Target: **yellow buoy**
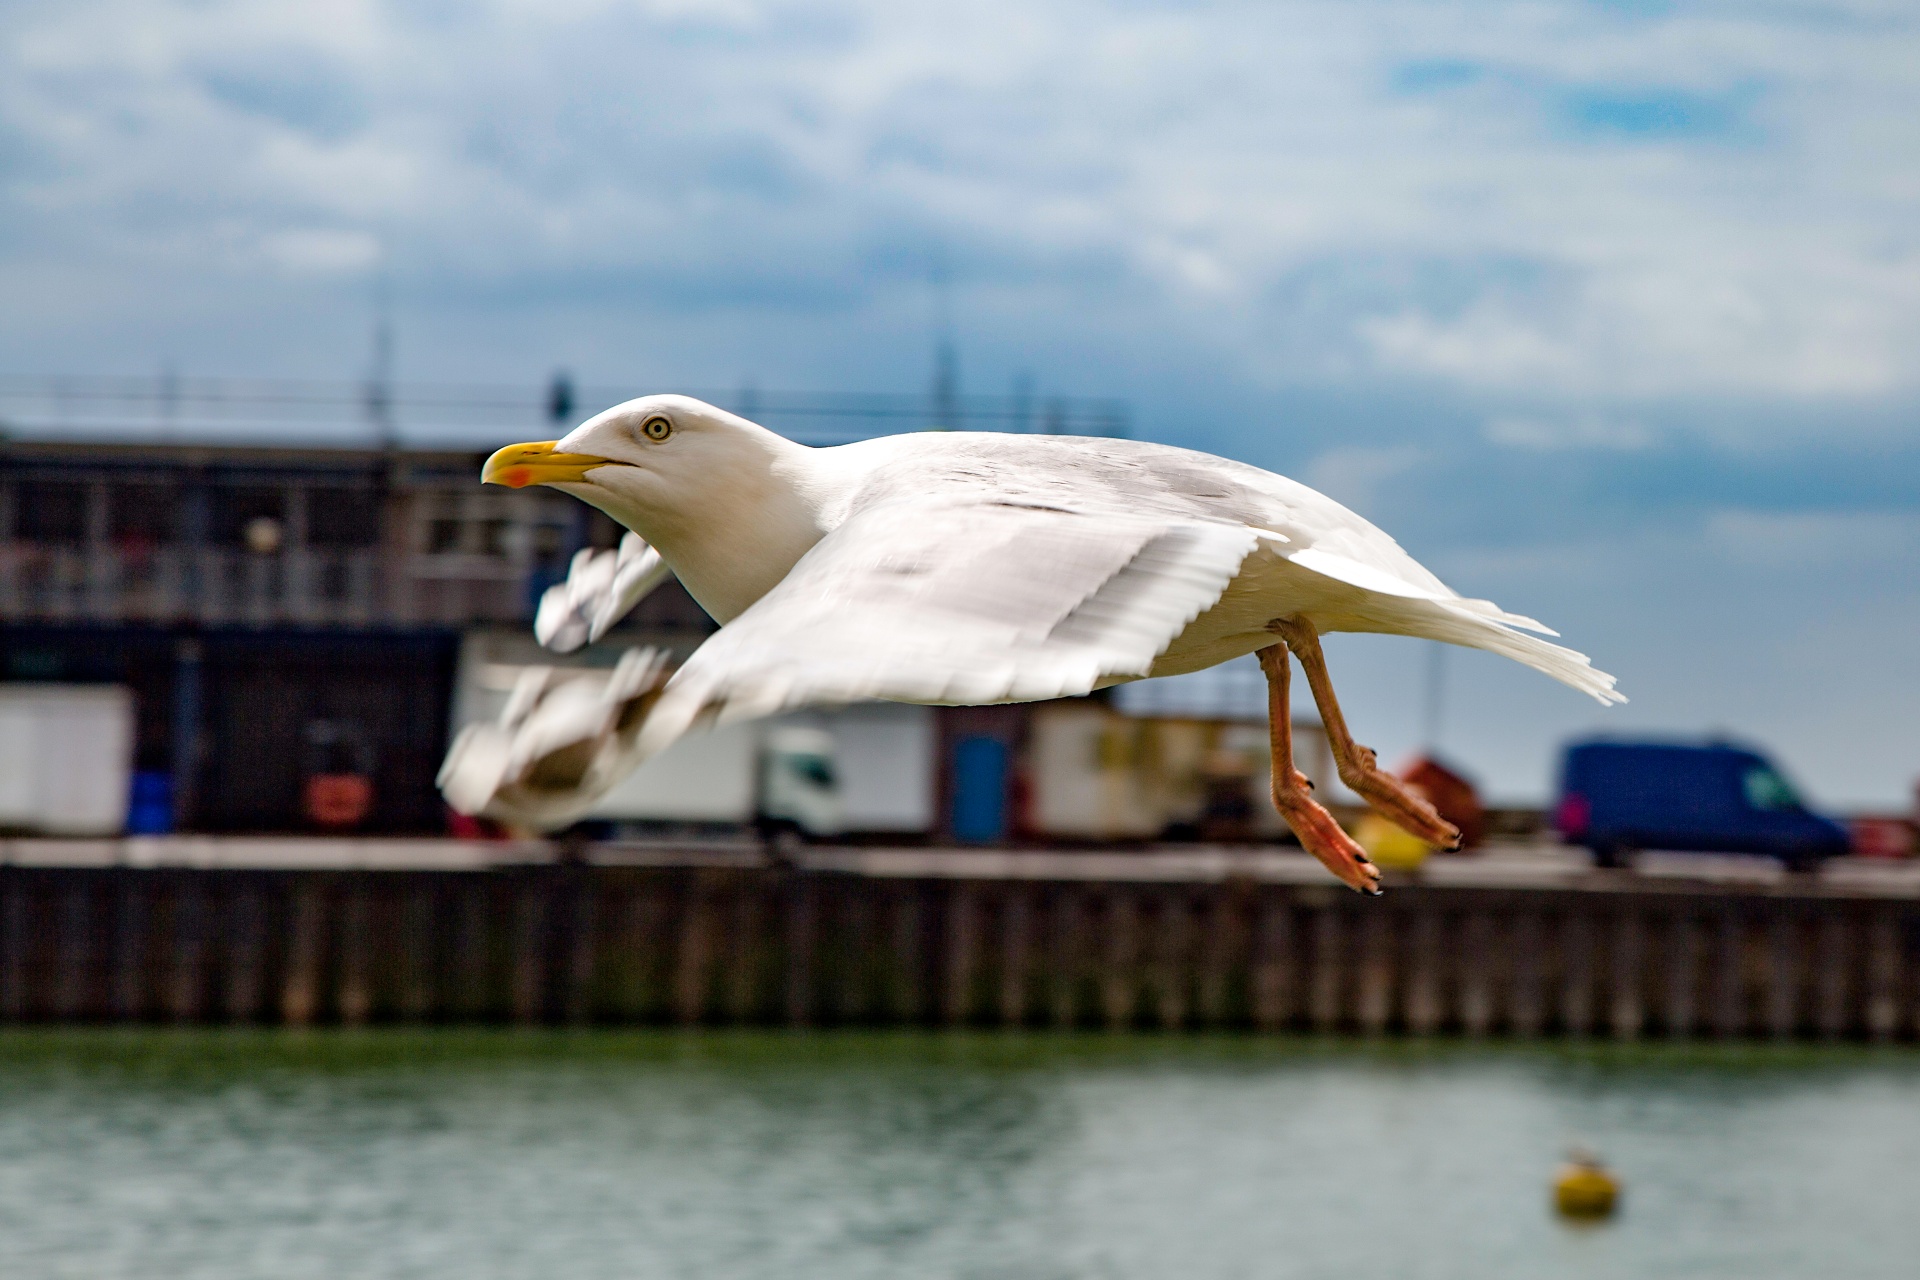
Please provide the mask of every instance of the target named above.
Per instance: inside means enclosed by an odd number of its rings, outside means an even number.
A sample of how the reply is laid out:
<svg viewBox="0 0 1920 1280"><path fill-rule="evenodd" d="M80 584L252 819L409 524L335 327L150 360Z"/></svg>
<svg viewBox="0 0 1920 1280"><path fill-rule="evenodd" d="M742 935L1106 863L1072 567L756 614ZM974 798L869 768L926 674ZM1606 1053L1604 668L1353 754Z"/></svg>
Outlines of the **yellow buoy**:
<svg viewBox="0 0 1920 1280"><path fill-rule="evenodd" d="M1361 817L1354 828L1354 839L1365 849L1376 864L1387 869L1411 871L1420 867L1433 848L1379 815L1369 812Z"/></svg>
<svg viewBox="0 0 1920 1280"><path fill-rule="evenodd" d="M1612 1215L1617 1206L1620 1193L1620 1183L1591 1152L1577 1149L1569 1153L1568 1161L1557 1173L1554 1184L1554 1202L1556 1210L1565 1218L1586 1221L1603 1219Z"/></svg>

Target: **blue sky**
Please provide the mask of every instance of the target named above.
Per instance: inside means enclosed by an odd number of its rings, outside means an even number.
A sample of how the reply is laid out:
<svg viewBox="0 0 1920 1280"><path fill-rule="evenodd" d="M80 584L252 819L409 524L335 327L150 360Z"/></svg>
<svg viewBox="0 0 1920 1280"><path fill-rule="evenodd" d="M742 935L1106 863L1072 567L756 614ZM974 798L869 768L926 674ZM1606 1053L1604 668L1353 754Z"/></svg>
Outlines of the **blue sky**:
<svg viewBox="0 0 1920 1280"><path fill-rule="evenodd" d="M1029 369L1044 390L1128 397L1141 433L1286 470L1369 514L1458 588L1548 620L1620 678L1633 704L1606 714L1528 672L1470 654L1450 661L1445 746L1503 796L1543 793L1557 741L1589 728L1742 734L1772 746L1821 801L1902 805L1920 763L1920 211L1920 20L1903 4L1264 4L494 3L185 4L14 0L0 22L0 373L154 371L351 377L365 368L372 277L391 277L403 378L537 381L562 364L590 383L905 390L926 384L935 321L930 272L945 263L966 388L995 392ZM1417 745L1423 655L1411 643L1364 639L1332 647L1354 720L1390 759Z"/></svg>

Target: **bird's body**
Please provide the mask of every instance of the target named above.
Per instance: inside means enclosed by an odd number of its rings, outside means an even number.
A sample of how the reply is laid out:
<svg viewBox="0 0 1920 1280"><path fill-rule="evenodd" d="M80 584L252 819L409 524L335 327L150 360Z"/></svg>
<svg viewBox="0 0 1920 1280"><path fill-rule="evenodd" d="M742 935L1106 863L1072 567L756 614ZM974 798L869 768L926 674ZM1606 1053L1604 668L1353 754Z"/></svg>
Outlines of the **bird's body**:
<svg viewBox="0 0 1920 1280"><path fill-rule="evenodd" d="M572 626L543 610L542 634L598 635L668 570L722 626L604 746L628 769L699 723L759 716L802 705L873 699L943 703L1018 701L1074 695L1122 681L1192 671L1275 645L1275 620L1293 620L1310 631L1381 631L1483 648L1511 656L1606 702L1619 700L1611 680L1578 654L1524 633L1540 624L1454 593L1370 522L1307 486L1255 467L1175 447L1125 440L984 433L914 433L813 450L684 396L653 396L606 411L557 442L508 448L490 460L486 477L505 483L551 483L601 508L644 540L648 558L575 574L595 587L561 595ZM570 817L593 799L578 786L543 798L522 786L521 808ZM487 803L511 809L511 784L502 776Z"/></svg>

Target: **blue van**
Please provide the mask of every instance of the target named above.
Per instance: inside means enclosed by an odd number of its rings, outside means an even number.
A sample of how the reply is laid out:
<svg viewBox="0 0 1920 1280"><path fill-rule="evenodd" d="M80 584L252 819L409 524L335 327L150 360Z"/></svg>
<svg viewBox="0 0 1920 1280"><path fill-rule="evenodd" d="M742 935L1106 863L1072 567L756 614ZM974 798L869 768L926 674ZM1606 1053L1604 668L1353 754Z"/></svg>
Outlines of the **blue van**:
<svg viewBox="0 0 1920 1280"><path fill-rule="evenodd" d="M1848 852L1849 835L1842 825L1807 810L1783 775L1760 753L1727 743L1690 744L1594 740L1570 744L1565 751L1553 824L1567 843L1587 846L1599 867L1623 867L1636 849L1764 854L1778 858L1792 871L1814 870L1824 859Z"/></svg>

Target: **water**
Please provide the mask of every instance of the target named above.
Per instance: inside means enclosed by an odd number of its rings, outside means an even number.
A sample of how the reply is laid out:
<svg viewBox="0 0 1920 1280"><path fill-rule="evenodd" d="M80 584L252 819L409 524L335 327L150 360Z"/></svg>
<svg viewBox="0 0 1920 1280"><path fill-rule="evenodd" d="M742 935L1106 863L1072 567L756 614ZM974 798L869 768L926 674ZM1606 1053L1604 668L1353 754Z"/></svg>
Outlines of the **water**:
<svg viewBox="0 0 1920 1280"><path fill-rule="evenodd" d="M98 1032L0 1034L0 1273L8 1277L772 1277L1055 1278L1430 1277L1908 1277L1920 1248L1913 1171L1920 1144L1920 1055L1852 1049L1471 1047L1179 1038L732 1033L652 1034ZM1566 1228L1546 1211L1547 1180L1565 1144L1595 1144L1627 1180L1624 1215L1597 1229Z"/></svg>

